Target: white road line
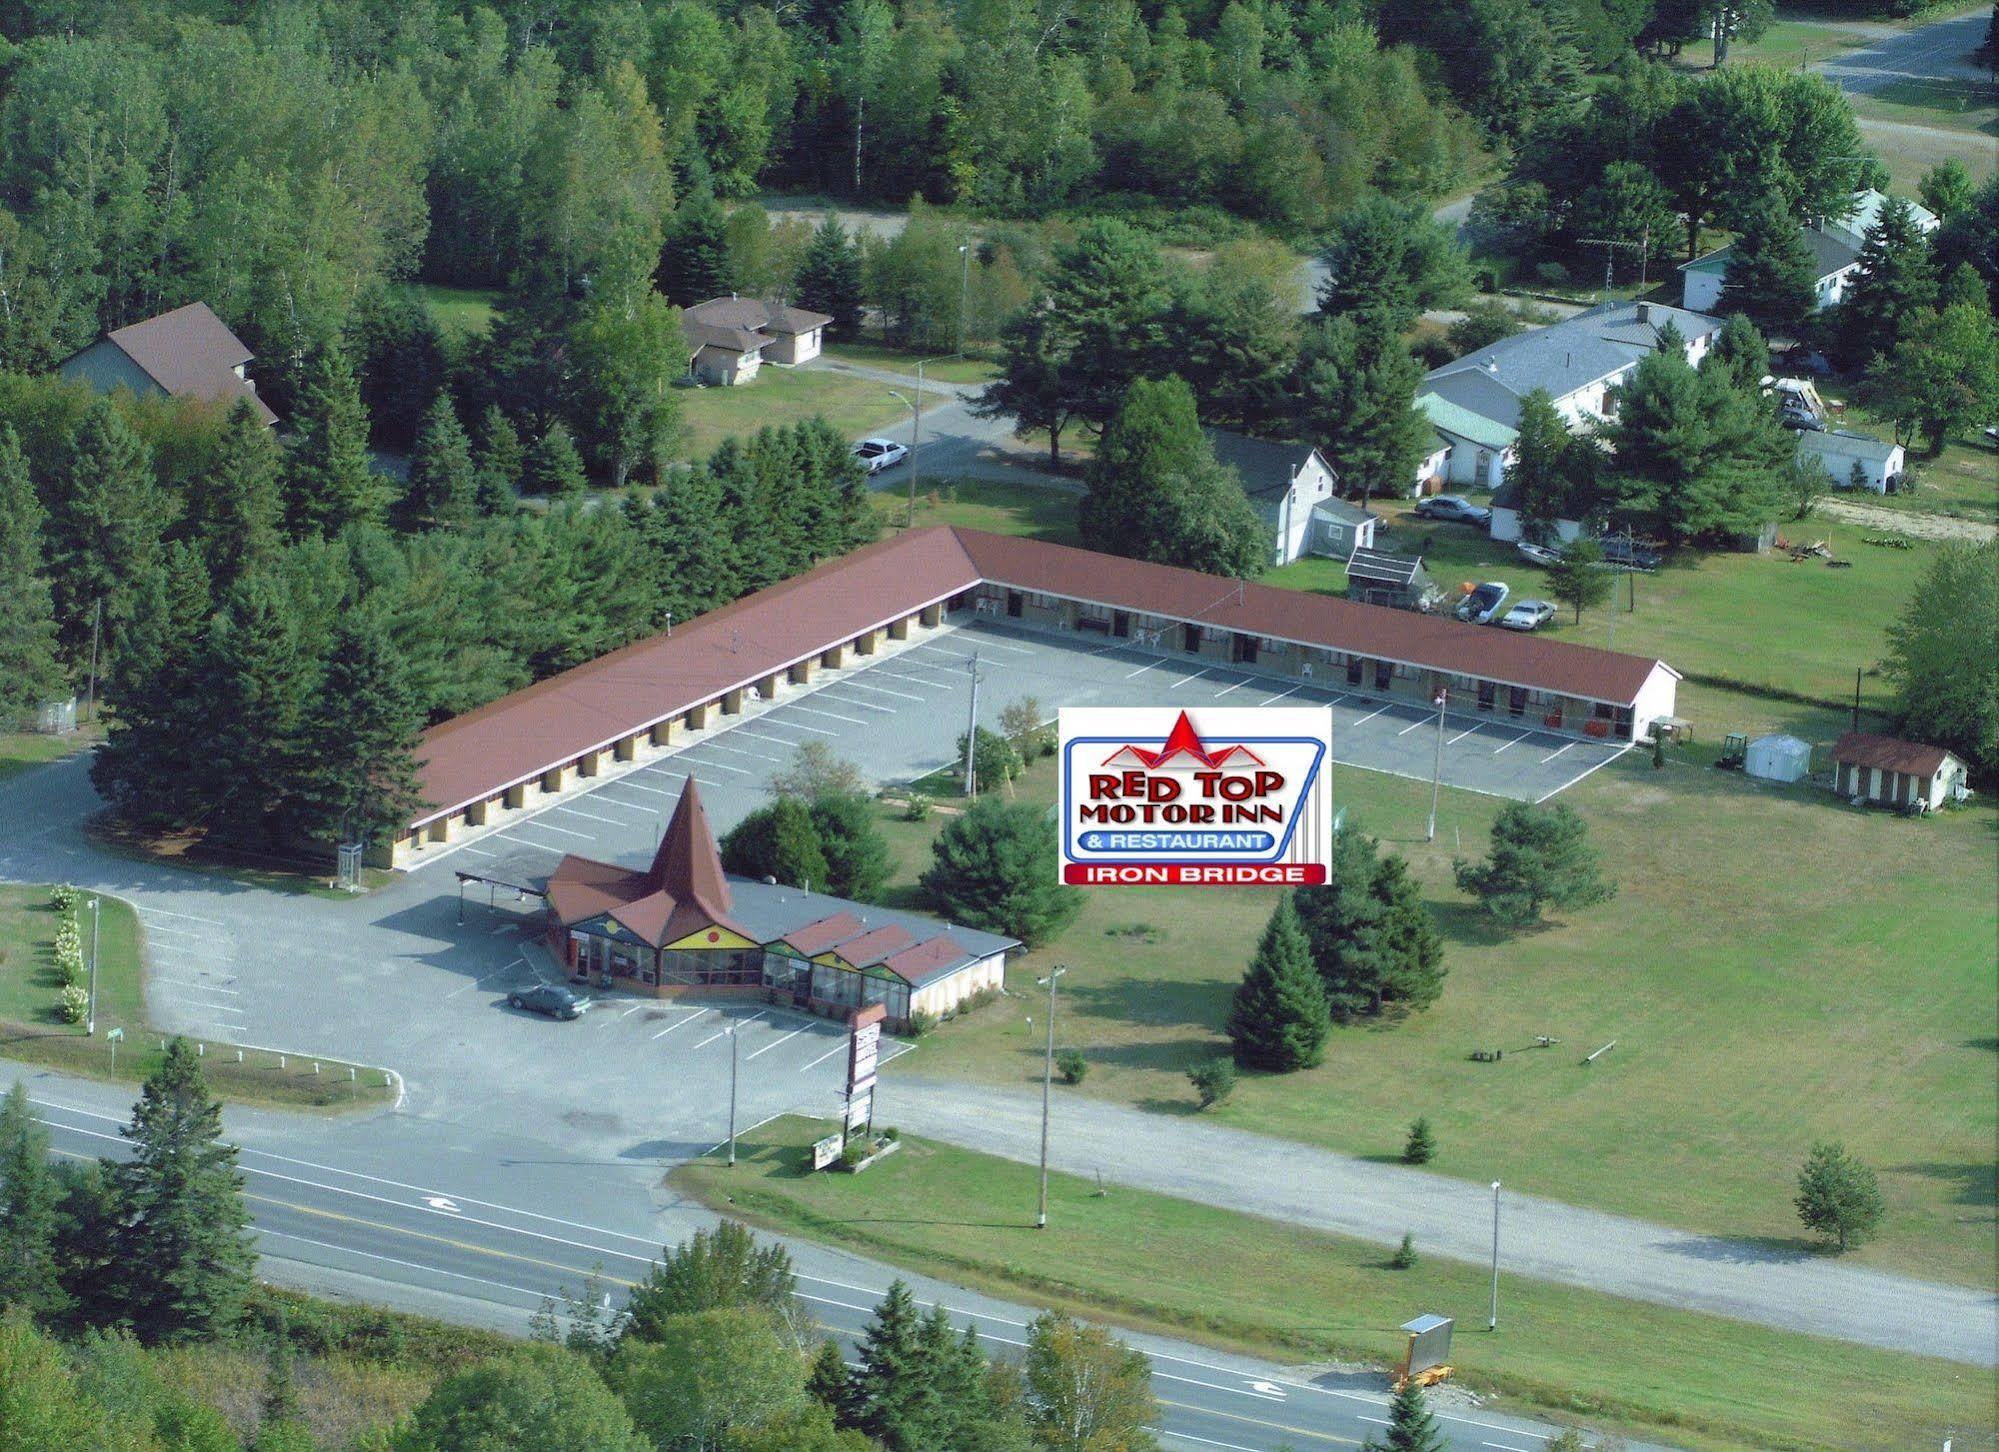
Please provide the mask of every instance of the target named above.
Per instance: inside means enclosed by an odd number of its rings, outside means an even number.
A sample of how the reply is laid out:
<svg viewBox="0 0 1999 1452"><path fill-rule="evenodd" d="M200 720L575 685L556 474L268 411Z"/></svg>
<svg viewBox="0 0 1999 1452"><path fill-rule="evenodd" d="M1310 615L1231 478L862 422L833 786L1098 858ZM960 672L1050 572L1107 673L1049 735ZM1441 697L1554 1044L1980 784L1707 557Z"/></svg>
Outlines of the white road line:
<svg viewBox="0 0 1999 1452"><path fill-rule="evenodd" d="M1200 679L1209 674L1210 668L1204 668L1191 675L1180 678L1168 686L1167 690L1176 690L1181 686Z"/></svg>
<svg viewBox="0 0 1999 1452"><path fill-rule="evenodd" d="M507 932L515 928L518 924L510 923L503 923L489 930L489 935L496 935Z"/></svg>
<svg viewBox="0 0 1999 1452"><path fill-rule="evenodd" d="M173 983L161 980L163 986L174 988L179 996L191 998L196 995L214 998L222 998L224 991L206 989L198 985ZM196 1002L191 1006L220 1009L225 1008L236 1009L242 1006L225 1000L218 1002ZM237 995L230 994L231 999Z"/></svg>
<svg viewBox="0 0 1999 1452"><path fill-rule="evenodd" d="M1531 730L1525 731L1494 749L1491 754L1499 754L1534 734Z"/></svg>
<svg viewBox="0 0 1999 1452"><path fill-rule="evenodd" d="M1529 1449L1519 1448L1509 1444L1504 1444L1488 1441L1482 1441L1480 1445L1484 1447L1499 1449L1499 1452L1529 1452Z"/></svg>
<svg viewBox="0 0 1999 1452"><path fill-rule="evenodd" d="M746 1056L749 1061L757 1057L806 1032L807 1027L799 1027Z"/></svg>
<svg viewBox="0 0 1999 1452"><path fill-rule="evenodd" d="M1166 1437L1169 1441L1192 1443L1200 1446L1221 1449L1225 1452L1257 1452L1257 1450L1243 1445L1201 1437L1157 1427L1147 1427L1146 1430L1157 1436Z"/></svg>
<svg viewBox="0 0 1999 1452"><path fill-rule="evenodd" d="M630 788L655 795L671 797L677 795L677 793L654 787L647 786L629 779L620 780L616 785Z"/></svg>
<svg viewBox="0 0 1999 1452"><path fill-rule="evenodd" d="M1165 663L1164 657L1150 661L1125 675L1124 679L1130 679L1153 669Z"/></svg>
<svg viewBox="0 0 1999 1452"><path fill-rule="evenodd" d="M219 927L228 926L221 921L186 913L169 910L149 905L140 906L135 905L138 912L142 917L153 914L185 919Z"/></svg>
<svg viewBox="0 0 1999 1452"><path fill-rule="evenodd" d="M557 812L569 814L608 825L621 826L625 824L616 819L606 818L589 813L567 804L557 805L553 810Z"/></svg>
<svg viewBox="0 0 1999 1452"><path fill-rule="evenodd" d="M1536 801L1535 806L1545 802L1561 792L1575 786L1588 776L1617 760L1631 748L1626 745L1588 768L1573 778L1552 790Z"/></svg>
<svg viewBox="0 0 1999 1452"><path fill-rule="evenodd" d="M1382 714L1390 708L1385 704L1368 714L1360 718L1353 725L1358 726Z"/></svg>
<svg viewBox="0 0 1999 1452"><path fill-rule="evenodd" d="M1418 719L1410 725L1397 732L1398 736L1408 734L1412 731L1429 724L1427 716Z"/></svg>
<svg viewBox="0 0 1999 1452"><path fill-rule="evenodd" d="M887 695L913 702L922 702L925 698L853 680L848 680L835 683L838 688L858 690Z"/></svg>
<svg viewBox="0 0 1999 1452"><path fill-rule="evenodd" d="M1459 734L1450 738L1448 743L1453 745L1464 738L1473 734L1481 728L1476 724Z"/></svg>
<svg viewBox="0 0 1999 1452"><path fill-rule="evenodd" d="M821 736L836 737L842 733L828 729L810 726L790 721L776 722L765 720L760 720L753 724L758 728L766 730L798 730ZM751 727L745 726L738 729L750 734L755 735ZM793 741L785 744L798 744Z"/></svg>
<svg viewBox="0 0 1999 1452"><path fill-rule="evenodd" d="M684 1025L714 1010L710 1009L699 1009L681 1018L650 1036L651 1040L656 1040Z"/></svg>
<svg viewBox="0 0 1999 1452"><path fill-rule="evenodd" d="M514 966L510 963L505 967L494 970L453 990L445 996L448 1001L463 993L474 990L482 984L506 973Z"/></svg>
<svg viewBox="0 0 1999 1452"><path fill-rule="evenodd" d="M1245 678L1217 693L1216 700L1244 686L1251 684L1253 678Z"/></svg>
<svg viewBox="0 0 1999 1452"><path fill-rule="evenodd" d="M702 760L692 763L704 769L722 770L733 774L750 775L757 774L751 769L738 767L723 763ZM704 747L711 744L704 743Z"/></svg>
<svg viewBox="0 0 1999 1452"><path fill-rule="evenodd" d="M1020 654L1036 654L1033 650L999 642L986 633L977 633L974 637L980 642L979 649L989 648ZM932 642L925 642L916 649L941 649L941 647Z"/></svg>
<svg viewBox="0 0 1999 1452"><path fill-rule="evenodd" d="M764 1011L760 1011L744 1019L738 1020L732 1025L719 1030L693 1046L697 1050L716 1040L729 1034L733 1030L739 1030L748 1024L764 1017Z"/></svg>
<svg viewBox="0 0 1999 1452"><path fill-rule="evenodd" d="M868 724L865 720L841 715L835 713L817 709L794 705L789 708L794 711L803 713L812 714L856 725L864 725Z"/></svg>
<svg viewBox="0 0 1999 1452"><path fill-rule="evenodd" d="M844 1042L799 1068L798 1072L802 1073L846 1050L848 1045Z"/></svg>
<svg viewBox="0 0 1999 1452"><path fill-rule="evenodd" d="M622 1019L627 1018L647 1005L643 1003L635 1003L618 1016Z"/></svg>
<svg viewBox="0 0 1999 1452"><path fill-rule="evenodd" d="M240 990L226 987L203 984L194 980L177 978L167 974L153 974L154 981L163 984L191 988L222 995L240 996ZM237 981L232 978L230 982Z"/></svg>
<svg viewBox="0 0 1999 1452"><path fill-rule="evenodd" d="M936 681L904 671L894 671L882 669L881 674L902 684L911 685L934 690L950 691L961 683L953 681Z"/></svg>
<svg viewBox="0 0 1999 1452"><path fill-rule="evenodd" d="M1569 742L1541 759L1541 764L1547 764L1569 751L1577 743Z"/></svg>
<svg viewBox="0 0 1999 1452"><path fill-rule="evenodd" d="M156 923L146 925L149 932L159 933L174 936L182 936L204 940L210 935L198 934L194 930Z"/></svg>
<svg viewBox="0 0 1999 1452"><path fill-rule="evenodd" d="M475 844L461 844L464 850L485 858L496 859L499 854L483 849Z"/></svg>
<svg viewBox="0 0 1999 1452"><path fill-rule="evenodd" d="M1336 705L1347 698L1347 693L1342 692L1334 694L1325 704L1329 706Z"/></svg>

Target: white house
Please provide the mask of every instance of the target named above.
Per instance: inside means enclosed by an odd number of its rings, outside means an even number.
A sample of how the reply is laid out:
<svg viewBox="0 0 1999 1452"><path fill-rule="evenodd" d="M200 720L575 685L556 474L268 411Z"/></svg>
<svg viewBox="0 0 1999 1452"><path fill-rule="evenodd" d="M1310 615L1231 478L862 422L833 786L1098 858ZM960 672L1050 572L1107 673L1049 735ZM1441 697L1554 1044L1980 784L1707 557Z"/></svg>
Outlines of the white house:
<svg viewBox="0 0 1999 1452"><path fill-rule="evenodd" d="M1538 388L1546 392L1569 428L1577 430L1616 414L1616 390L1658 346L1668 324L1678 331L1689 364L1699 364L1721 328L1721 320L1706 314L1643 301L1614 301L1600 304L1561 322L1500 340L1428 373L1414 402L1450 447L1445 476L1452 485L1498 489L1517 429L1521 399Z"/></svg>
<svg viewBox="0 0 1999 1452"><path fill-rule="evenodd" d="M1309 444L1258 439L1221 429L1205 430L1218 462L1236 470L1244 490L1273 536L1272 565L1287 564L1308 553L1348 559L1356 548L1371 547L1376 519L1365 511L1340 501L1336 495L1337 476L1317 449Z"/></svg>
<svg viewBox="0 0 1999 1452"><path fill-rule="evenodd" d="M1867 733L1848 732L1834 746L1834 791L1845 798L1901 808L1917 804L1930 810L1967 795L1965 763L1941 747Z"/></svg>
<svg viewBox="0 0 1999 1452"><path fill-rule="evenodd" d="M1857 466L1861 486L1878 493L1894 492L1905 469L1905 450L1902 445L1856 432L1833 430L1820 431L1800 430L1797 437L1797 458L1801 463L1818 465L1829 477L1834 488L1853 488Z"/></svg>
<svg viewBox="0 0 1999 1452"><path fill-rule="evenodd" d="M1491 518L1488 525L1489 536L1495 541L1514 542L1525 538L1524 523L1519 507L1518 491L1508 482L1490 500ZM1554 532L1559 542L1566 543L1575 540L1584 532L1583 521L1575 519L1558 517L1553 523Z"/></svg>
<svg viewBox="0 0 1999 1452"><path fill-rule="evenodd" d="M833 321L830 316L763 300L730 295L691 306L682 311L682 324L690 354L689 371L704 383L723 386L750 382L764 362L790 366L820 355L825 327Z"/></svg>
<svg viewBox="0 0 1999 1452"><path fill-rule="evenodd" d="M1838 305L1857 269L1862 245L1890 199L1879 191L1867 190L1853 194L1849 212L1839 220L1823 219L1801 227L1802 236L1813 257L1817 306L1823 309ZM1681 266L1683 307L1698 311L1717 312L1733 248L1730 244ZM1920 231L1931 232L1938 226L1938 217L1919 205L1910 202L1911 215Z"/></svg>

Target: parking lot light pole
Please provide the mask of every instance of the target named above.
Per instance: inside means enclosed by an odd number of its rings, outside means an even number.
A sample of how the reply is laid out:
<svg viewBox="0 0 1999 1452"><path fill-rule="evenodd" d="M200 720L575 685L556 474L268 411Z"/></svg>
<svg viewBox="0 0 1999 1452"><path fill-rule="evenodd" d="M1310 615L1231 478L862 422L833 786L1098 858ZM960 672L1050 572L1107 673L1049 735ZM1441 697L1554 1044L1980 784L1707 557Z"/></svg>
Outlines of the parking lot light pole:
<svg viewBox="0 0 1999 1452"><path fill-rule="evenodd" d="M1057 980L1067 971L1065 965L1055 965L1045 978L1037 979L1037 983L1047 985L1049 995L1046 1029L1046 1050L1044 1072L1044 1089L1042 1110L1039 1196L1036 1229L1046 1229L1047 1219L1049 1156L1050 1104L1052 1085L1056 987Z"/></svg>
<svg viewBox="0 0 1999 1452"><path fill-rule="evenodd" d="M917 446L920 441L920 407L899 390L887 389L888 393L910 409L912 417L912 439L909 453L910 467L910 479L905 528L913 528L920 466L918 460ZM918 394L920 399L921 390L919 385Z"/></svg>
<svg viewBox="0 0 1999 1452"><path fill-rule="evenodd" d="M1491 1183L1493 1202L1492 1268L1489 1331L1496 1332L1497 1322L1499 1275L1499 1230L1501 1181L1496 1180Z"/></svg>
<svg viewBox="0 0 1999 1452"><path fill-rule="evenodd" d="M95 1008L101 898L93 897L90 901L93 923L89 973L89 999L86 1024L87 1036L94 1037Z"/></svg>
<svg viewBox="0 0 1999 1452"><path fill-rule="evenodd" d="M736 1140L738 1063L738 1050L737 1029L733 1024L728 1031L731 1048L731 1064L728 1141L728 1165L733 1168L737 1161Z"/></svg>
<svg viewBox="0 0 1999 1452"><path fill-rule="evenodd" d="M1448 695L1447 688L1439 687L1435 700L1437 708L1437 728L1433 768L1433 793L1429 816L1426 840L1433 841L1435 837L1440 793L1441 757L1444 741L1445 711Z"/></svg>

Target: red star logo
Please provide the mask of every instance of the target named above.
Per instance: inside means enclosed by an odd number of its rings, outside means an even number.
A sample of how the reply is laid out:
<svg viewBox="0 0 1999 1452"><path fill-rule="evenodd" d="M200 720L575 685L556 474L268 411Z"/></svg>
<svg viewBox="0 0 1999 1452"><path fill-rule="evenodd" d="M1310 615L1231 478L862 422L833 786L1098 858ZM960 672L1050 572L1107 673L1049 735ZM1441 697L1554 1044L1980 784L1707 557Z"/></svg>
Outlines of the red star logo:
<svg viewBox="0 0 1999 1452"><path fill-rule="evenodd" d="M1106 765L1127 753L1147 768L1156 770L1175 758L1185 756L1212 770L1238 757L1260 766L1265 763L1245 746L1237 744L1210 750L1195 729L1187 712L1182 710L1162 747L1156 752L1137 745L1125 745L1106 758Z"/></svg>

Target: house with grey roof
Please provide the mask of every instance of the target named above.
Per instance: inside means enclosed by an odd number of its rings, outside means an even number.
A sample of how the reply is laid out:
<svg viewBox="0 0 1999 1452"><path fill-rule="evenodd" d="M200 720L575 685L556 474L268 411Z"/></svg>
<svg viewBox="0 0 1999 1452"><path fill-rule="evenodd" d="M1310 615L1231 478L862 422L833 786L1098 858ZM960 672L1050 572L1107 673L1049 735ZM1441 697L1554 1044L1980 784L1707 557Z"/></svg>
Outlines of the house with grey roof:
<svg viewBox="0 0 1999 1452"><path fill-rule="evenodd" d="M1824 218L1801 227L1802 238L1813 258L1817 306L1822 309L1838 305L1858 267L1859 255L1868 234L1891 199L1880 192L1869 189L1852 194L1847 211L1838 218ZM1696 311L1717 312L1733 250L1732 243L1681 266L1683 307ZM1921 231L1933 231L1938 225L1938 217L1918 204L1909 203L1914 222Z"/></svg>
<svg viewBox="0 0 1999 1452"><path fill-rule="evenodd" d="M1376 521L1372 513L1337 498L1337 476L1317 448L1305 443L1260 439L1221 429L1204 430L1218 462L1236 471L1245 493L1262 518L1273 542L1270 564L1283 565L1310 553L1346 560L1356 548L1372 546Z"/></svg>
<svg viewBox="0 0 1999 1452"><path fill-rule="evenodd" d="M1858 432L1838 430L1800 430L1797 435L1796 457L1801 464L1816 466L1829 476L1833 487L1844 489L1858 486L1883 494L1896 490L1906 467L1904 446Z"/></svg>
<svg viewBox="0 0 1999 1452"><path fill-rule="evenodd" d="M1689 364L1699 364L1722 325L1712 316L1650 301L1608 301L1550 326L1515 334L1429 372L1414 402L1450 447L1444 476L1453 485L1498 489L1517 433L1521 400L1537 389L1545 391L1570 429L1581 429L1616 415L1616 390L1660 344L1669 326L1678 332Z"/></svg>
<svg viewBox="0 0 1999 1452"><path fill-rule="evenodd" d="M277 423L277 415L259 398L246 370L254 354L203 302L194 302L166 313L118 328L61 362L57 371L64 380L83 383L102 395L123 387L139 397L160 396L213 402L226 408L247 400L267 427Z"/></svg>
<svg viewBox="0 0 1999 1452"><path fill-rule="evenodd" d="M689 373L705 384L727 386L751 381L764 362L788 366L819 356L830 316L765 300L732 295L683 308L682 325L690 356Z"/></svg>

